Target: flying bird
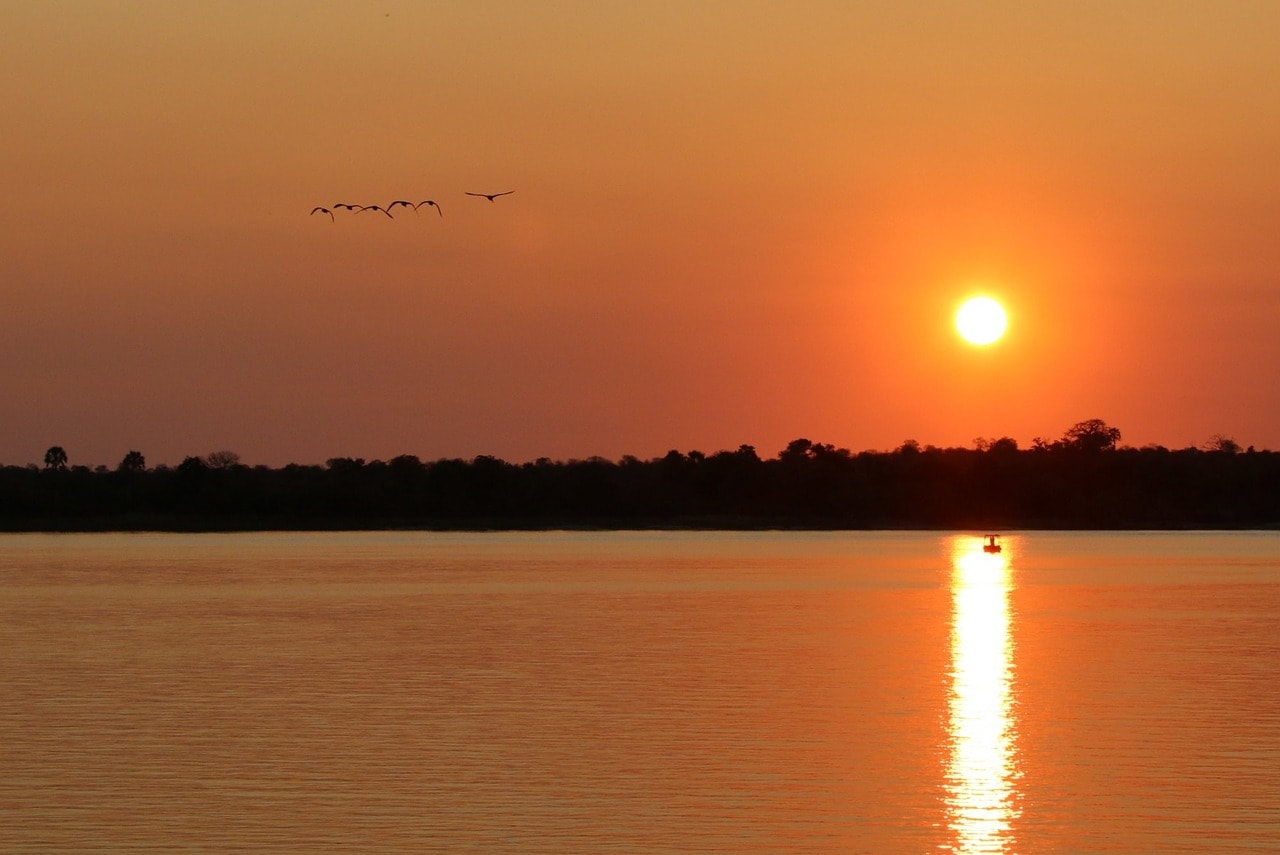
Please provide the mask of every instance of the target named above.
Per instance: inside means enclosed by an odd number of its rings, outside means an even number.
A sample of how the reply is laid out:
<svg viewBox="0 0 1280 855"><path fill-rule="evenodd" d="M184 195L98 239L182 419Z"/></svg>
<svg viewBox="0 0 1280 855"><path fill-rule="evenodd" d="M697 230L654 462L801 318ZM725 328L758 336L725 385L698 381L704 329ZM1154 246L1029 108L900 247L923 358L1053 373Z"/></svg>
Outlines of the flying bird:
<svg viewBox="0 0 1280 855"><path fill-rule="evenodd" d="M413 203L406 200L397 200L392 202L387 206L386 210L389 211L398 205L414 209L416 213L416 207Z"/></svg>
<svg viewBox="0 0 1280 855"><path fill-rule="evenodd" d="M331 210L327 208L318 206L313 208L310 214L313 215L318 212L326 214L330 216L332 221L334 220L334 216Z"/></svg>
<svg viewBox="0 0 1280 855"><path fill-rule="evenodd" d="M335 208L345 209L355 211L361 207L360 205L345 203L338 203L332 206Z"/></svg>
<svg viewBox="0 0 1280 855"><path fill-rule="evenodd" d="M475 193L468 191L463 191L468 195L485 198L492 202L494 201L496 197L508 195L516 191L506 191L492 194L482 193Z"/></svg>
<svg viewBox="0 0 1280 855"><path fill-rule="evenodd" d="M425 200L414 206L415 211L423 205L427 205L435 207L439 215L442 217L442 211L439 205L433 200Z"/></svg>
<svg viewBox="0 0 1280 855"><path fill-rule="evenodd" d="M355 212L358 213L371 210L383 213L389 218L393 218L389 211L377 205L372 205L368 206L362 206Z"/></svg>

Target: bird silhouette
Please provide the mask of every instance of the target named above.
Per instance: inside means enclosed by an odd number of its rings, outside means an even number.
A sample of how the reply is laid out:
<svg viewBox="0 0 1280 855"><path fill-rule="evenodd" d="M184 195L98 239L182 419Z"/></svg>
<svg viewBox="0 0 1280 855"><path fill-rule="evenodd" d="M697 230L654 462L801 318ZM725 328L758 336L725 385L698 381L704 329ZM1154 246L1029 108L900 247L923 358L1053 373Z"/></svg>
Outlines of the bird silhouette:
<svg viewBox="0 0 1280 855"><path fill-rule="evenodd" d="M332 207L347 209L352 211L356 211L362 206L353 204L345 203L337 203Z"/></svg>
<svg viewBox="0 0 1280 855"><path fill-rule="evenodd" d="M334 220L334 216L331 210L327 208L318 206L313 208L310 214L313 215L318 212L326 214L330 216L332 221Z"/></svg>
<svg viewBox="0 0 1280 855"><path fill-rule="evenodd" d="M494 201L496 197L508 195L516 191L507 191L489 194L485 193L475 193L468 191L463 191L468 195L485 198L492 202Z"/></svg>
<svg viewBox="0 0 1280 855"><path fill-rule="evenodd" d="M433 200L425 200L414 206L415 211L423 205L427 205L435 207L439 215L442 217L442 211L439 205Z"/></svg>
<svg viewBox="0 0 1280 855"><path fill-rule="evenodd" d="M377 205L372 205L368 206L362 206L355 212L357 213L372 210L384 213L389 218L393 218L389 211Z"/></svg>
<svg viewBox="0 0 1280 855"><path fill-rule="evenodd" d="M416 213L416 206L411 202L404 200L397 200L392 202L387 206L386 210L389 211L398 205L414 209Z"/></svg>

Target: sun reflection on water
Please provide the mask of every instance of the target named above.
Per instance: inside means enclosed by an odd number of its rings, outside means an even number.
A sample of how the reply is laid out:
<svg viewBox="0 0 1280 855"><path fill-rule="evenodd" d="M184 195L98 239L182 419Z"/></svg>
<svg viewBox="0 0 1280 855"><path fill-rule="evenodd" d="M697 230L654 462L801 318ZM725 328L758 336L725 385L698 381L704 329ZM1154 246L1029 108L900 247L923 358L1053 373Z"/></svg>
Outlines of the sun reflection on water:
<svg viewBox="0 0 1280 855"><path fill-rule="evenodd" d="M957 537L952 545L952 583L953 611L948 731L949 745L946 785L949 824L954 836L954 851L962 853L1001 853L1014 851L1011 825L1017 814L1015 730L1011 688L1013 668L1008 595L1012 583L1007 553L986 553L977 538Z"/></svg>

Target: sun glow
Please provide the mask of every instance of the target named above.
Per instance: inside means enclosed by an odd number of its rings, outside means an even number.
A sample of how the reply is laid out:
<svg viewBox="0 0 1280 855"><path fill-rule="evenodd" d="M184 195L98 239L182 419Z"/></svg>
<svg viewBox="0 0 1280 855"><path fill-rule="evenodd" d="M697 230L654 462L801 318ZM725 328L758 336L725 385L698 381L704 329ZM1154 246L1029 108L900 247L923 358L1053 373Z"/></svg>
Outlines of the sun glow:
<svg viewBox="0 0 1280 855"><path fill-rule="evenodd" d="M969 854L1013 852L1012 824L1017 815L1016 720L1013 715L1012 684L1013 664L1008 593L1012 583L1007 555L985 553L975 538L957 538L953 546L953 578L952 675L949 710L950 753L947 769L948 808L957 852Z"/></svg>
<svg viewBox="0 0 1280 855"><path fill-rule="evenodd" d="M1002 306L995 300L989 297L981 296L968 299L960 307L955 318L956 328L962 338L974 345L986 345L995 342L1004 334L1007 324L1007 316Z"/></svg>

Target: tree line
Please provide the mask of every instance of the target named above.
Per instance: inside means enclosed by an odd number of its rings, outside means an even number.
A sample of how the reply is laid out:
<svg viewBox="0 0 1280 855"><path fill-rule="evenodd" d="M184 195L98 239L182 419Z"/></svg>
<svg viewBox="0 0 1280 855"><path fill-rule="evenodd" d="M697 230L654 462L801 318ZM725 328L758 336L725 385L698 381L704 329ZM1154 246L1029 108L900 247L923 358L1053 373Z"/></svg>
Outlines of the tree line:
<svg viewBox="0 0 1280 855"><path fill-rule="evenodd" d="M1280 526L1280 453L1243 448L1221 435L1198 448L1122 447L1120 430L1096 418L1075 424L1055 441L1040 439L1021 449L1013 438L978 439L972 448L936 448L908 440L895 450L854 452L801 438L766 460L750 445L711 454L671 451L661 457L509 463L493 456L425 461L408 454L385 461L334 457L323 465L245 466L232 451L189 457L176 466L148 468L141 452L129 451L116 468L71 466L64 448L50 447L43 467L0 466L0 530L200 530L428 528L445 529L524 528L924 528L997 530L1015 528L1252 528Z"/></svg>

